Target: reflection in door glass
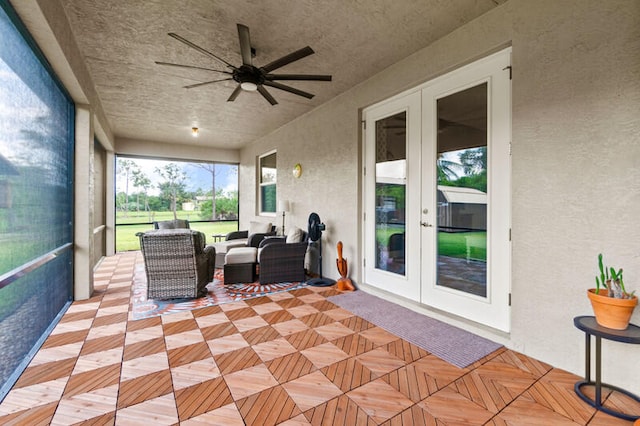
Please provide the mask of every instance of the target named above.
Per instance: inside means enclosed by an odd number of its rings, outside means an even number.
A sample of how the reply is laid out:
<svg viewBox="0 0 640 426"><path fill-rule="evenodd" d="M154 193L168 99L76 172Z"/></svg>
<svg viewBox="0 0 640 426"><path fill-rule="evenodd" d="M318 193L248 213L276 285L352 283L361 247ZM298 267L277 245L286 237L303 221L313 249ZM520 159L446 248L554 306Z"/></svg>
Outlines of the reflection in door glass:
<svg viewBox="0 0 640 426"><path fill-rule="evenodd" d="M376 229L376 268L404 275L405 271L405 209L406 187L406 112L402 112L376 122L376 167L375 171L376 191L375 223Z"/></svg>
<svg viewBox="0 0 640 426"><path fill-rule="evenodd" d="M468 89L437 100L438 127L437 132L437 252L438 256L437 285L447 287L483 297L487 295L487 176L487 83Z"/></svg>

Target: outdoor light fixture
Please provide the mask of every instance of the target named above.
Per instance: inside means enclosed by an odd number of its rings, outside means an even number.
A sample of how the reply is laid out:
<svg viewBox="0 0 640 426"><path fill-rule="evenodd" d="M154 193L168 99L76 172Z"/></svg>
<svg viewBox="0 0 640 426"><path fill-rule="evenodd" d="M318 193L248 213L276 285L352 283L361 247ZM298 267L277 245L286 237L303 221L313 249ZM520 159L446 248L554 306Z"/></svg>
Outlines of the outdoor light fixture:
<svg viewBox="0 0 640 426"><path fill-rule="evenodd" d="M197 137L199 133L199 129L197 127L193 127L192 130L192 135L193 137Z"/></svg>

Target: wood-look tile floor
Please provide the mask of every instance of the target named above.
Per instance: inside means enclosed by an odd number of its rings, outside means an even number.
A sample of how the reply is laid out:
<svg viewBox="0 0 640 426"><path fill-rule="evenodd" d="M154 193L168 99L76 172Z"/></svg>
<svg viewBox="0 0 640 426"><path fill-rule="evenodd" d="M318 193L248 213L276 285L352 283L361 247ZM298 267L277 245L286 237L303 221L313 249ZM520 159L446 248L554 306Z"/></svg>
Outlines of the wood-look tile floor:
<svg viewBox="0 0 640 426"><path fill-rule="evenodd" d="M143 263L139 252L129 252L106 258L95 272L95 294L90 300L74 302L0 406L0 425L90 424L111 425L343 425L625 425L632 424L594 410L574 395L573 384L581 378L513 351L502 348L467 368L457 368L325 300L337 292L331 288L310 287L244 301L135 321L130 316L131 285ZM629 402L616 394L608 395L607 405L618 408ZM640 412L637 403L631 412Z"/></svg>

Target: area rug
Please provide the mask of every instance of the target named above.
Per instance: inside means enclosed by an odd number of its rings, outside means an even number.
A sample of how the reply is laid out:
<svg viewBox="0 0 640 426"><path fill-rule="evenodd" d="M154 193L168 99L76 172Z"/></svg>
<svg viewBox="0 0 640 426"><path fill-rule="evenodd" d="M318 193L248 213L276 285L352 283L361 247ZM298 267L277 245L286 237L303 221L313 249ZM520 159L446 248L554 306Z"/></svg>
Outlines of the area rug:
<svg viewBox="0 0 640 426"><path fill-rule="evenodd" d="M202 298L192 299L148 300L146 295L147 283L144 265L135 268L133 284L132 316L134 320L142 319L161 315L193 310L206 307L244 300L295 289L306 286L305 282L292 282L268 284L262 285L258 282L250 283L244 283L224 285L223 269L217 269L214 275L214 280L207 285L208 294Z"/></svg>
<svg viewBox="0 0 640 426"><path fill-rule="evenodd" d="M327 300L400 337L420 347L457 367L464 368L500 348L502 345L438 320L426 316L404 307L359 290L357 291L328 297Z"/></svg>

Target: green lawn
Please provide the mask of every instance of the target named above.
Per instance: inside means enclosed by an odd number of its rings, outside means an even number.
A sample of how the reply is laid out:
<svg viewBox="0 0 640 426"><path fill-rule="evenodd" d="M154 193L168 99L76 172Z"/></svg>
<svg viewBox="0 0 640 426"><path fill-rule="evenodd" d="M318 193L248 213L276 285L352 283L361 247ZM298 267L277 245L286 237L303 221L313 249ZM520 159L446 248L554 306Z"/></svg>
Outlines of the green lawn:
<svg viewBox="0 0 640 426"><path fill-rule="evenodd" d="M130 211L125 214L124 212L116 212L116 224L128 224L168 220L174 219L173 212L169 211L157 212L152 212L150 213L142 211L138 212L134 211ZM204 220L200 217L200 212L196 211L176 211L178 219L186 219L192 221Z"/></svg>
<svg viewBox="0 0 640 426"><path fill-rule="evenodd" d="M440 255L461 258L466 258L466 236L477 236L486 238L486 232L465 232L455 233L439 232L438 237L438 254ZM470 257L477 260L486 261L486 248L471 247Z"/></svg>
<svg viewBox="0 0 640 426"><path fill-rule="evenodd" d="M120 212L116 212L116 252L136 250L140 250L139 241L136 233L152 229L152 225L149 221L153 221L174 220L173 212L169 211L159 212L151 212L151 220L148 212L142 212L131 211L126 213ZM238 225L237 221L225 222L194 222L202 220L198 211L177 211L176 214L179 219L185 219L189 220L191 229L195 229L204 233L208 244L213 243L212 235L217 234L226 234L230 232L238 230Z"/></svg>
<svg viewBox="0 0 640 426"><path fill-rule="evenodd" d="M456 233L438 232L438 255L460 258L466 258L466 241L465 237L470 236L486 237L486 232L462 232ZM376 237L378 244L385 245L391 234L404 231L401 227L378 228L376 232ZM486 261L486 248L472 247L470 254L472 258L477 260Z"/></svg>
<svg viewBox="0 0 640 426"><path fill-rule="evenodd" d="M116 225L116 252L136 250L140 250L139 239L135 233L142 232L153 228L151 224L145 224L141 225ZM217 234L225 234L238 230L238 225L236 221L231 222L214 222L190 223L191 229L200 231L205 234L208 244L214 243L212 235ZM173 215L169 217L172 219Z"/></svg>

